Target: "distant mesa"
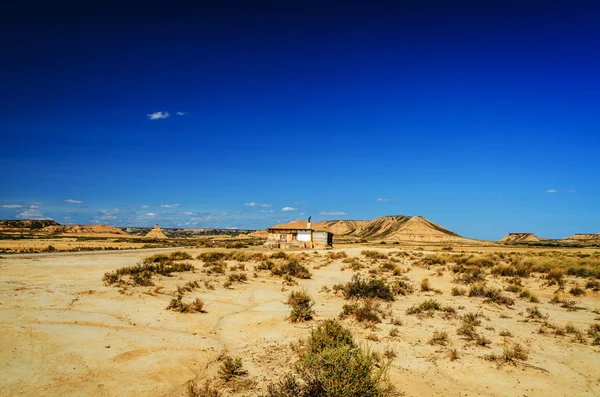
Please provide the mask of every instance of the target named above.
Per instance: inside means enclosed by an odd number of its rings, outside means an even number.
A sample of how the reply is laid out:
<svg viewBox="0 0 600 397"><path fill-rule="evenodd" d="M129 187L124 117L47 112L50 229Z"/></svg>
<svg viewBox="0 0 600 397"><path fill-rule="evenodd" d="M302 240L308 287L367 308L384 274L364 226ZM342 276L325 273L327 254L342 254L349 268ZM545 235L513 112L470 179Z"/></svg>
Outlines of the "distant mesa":
<svg viewBox="0 0 600 397"><path fill-rule="evenodd" d="M536 236L535 234L531 233L509 233L499 241L504 242L511 243L524 242L537 242L545 240Z"/></svg>
<svg viewBox="0 0 600 397"><path fill-rule="evenodd" d="M577 241L575 242L588 241L600 241L600 233L594 234L589 234L579 233L565 238L564 237L563 241L570 242Z"/></svg>
<svg viewBox="0 0 600 397"><path fill-rule="evenodd" d="M146 234L145 238L152 239L167 239L167 237L162 231L158 224L155 224L155 227L150 232Z"/></svg>
<svg viewBox="0 0 600 397"><path fill-rule="evenodd" d="M313 229L319 229L328 231L333 233L336 240L342 238L347 239L354 238L369 241L377 241L394 242L398 241L429 242L476 242L478 241L465 238L421 216L412 216L396 215L394 216L385 216L379 217L373 220L339 220L325 221L311 224ZM302 224L296 221L285 225L292 226L297 223ZM284 225L278 225L273 227L275 228Z"/></svg>
<svg viewBox="0 0 600 397"><path fill-rule="evenodd" d="M89 236L103 236L110 237L127 235L125 232L118 228L106 225L62 225L52 220L0 220L0 232L10 234L33 234L38 235Z"/></svg>

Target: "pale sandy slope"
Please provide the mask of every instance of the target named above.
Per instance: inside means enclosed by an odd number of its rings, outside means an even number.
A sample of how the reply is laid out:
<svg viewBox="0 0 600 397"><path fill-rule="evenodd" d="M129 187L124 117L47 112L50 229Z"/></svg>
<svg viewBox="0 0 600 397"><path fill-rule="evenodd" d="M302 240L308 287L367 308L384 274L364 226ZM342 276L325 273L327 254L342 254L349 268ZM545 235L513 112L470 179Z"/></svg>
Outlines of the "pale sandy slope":
<svg viewBox="0 0 600 397"><path fill-rule="evenodd" d="M281 280L264 272L256 279L249 270L250 282L227 289L217 285L216 290L199 289L187 298L198 296L205 300L207 313L181 314L164 310L171 297L165 294L153 296L145 293L151 288L139 288L131 295L121 295L116 288L103 286L101 279L104 272L134 263L148 253L139 252L105 255L43 257L30 259L0 259L0 362L4 363L0 376L0 395L12 396L181 396L187 381L210 379L216 374L219 364L217 359L223 352L241 357L258 391L290 369L294 359L289 343L307 335L314 322L293 325L285 320L290 308L284 304L289 288L282 292ZM538 334L539 323L525 322L522 312L533 304L518 300L513 309L484 304L480 298L450 296L452 285L448 272L442 277L432 276L430 270L414 267L407 274L416 285L426 276L443 295L419 292L407 298L400 298L389 307L394 316L403 319L399 337L389 337L389 318L372 331L346 321L361 342L370 334L376 334L380 342L368 341L373 350L380 351L389 346L398 353L390 373L392 381L409 396L437 395L492 396L600 396L600 347L571 342L572 338ZM486 317L478 330L493 341L490 348L473 347L456 335L459 319L445 320L438 316L421 320L405 314L406 308L429 297L457 307L460 314L480 310ZM319 292L323 287L350 280L351 270L340 271L343 263L336 261L313 272L313 279L299 281L316 300L317 320L338 315L345 301L332 293ZM514 336L508 340L523 342L531 351L529 364L543 369L506 365L500 367L481 358L485 353L501 352L504 339L497 334L508 329ZM589 310L573 312L546 303L551 296L551 289L537 292L543 303L537 305L554 323L563 325L570 321L583 330L598 316ZM161 280L167 293L189 280L202 280L207 277L199 272ZM452 344L448 347L430 346L427 342L435 329L447 330ZM580 303L591 309L600 309L598 294L588 294ZM461 359L451 362L446 353L451 346L460 350ZM534 279L528 281L535 292L541 281ZM255 396L254 390L237 394ZM313 264L322 264L325 259L314 259ZM360 248L348 252L358 256ZM201 261L191 261L201 268ZM200 251L188 250L195 255Z"/></svg>

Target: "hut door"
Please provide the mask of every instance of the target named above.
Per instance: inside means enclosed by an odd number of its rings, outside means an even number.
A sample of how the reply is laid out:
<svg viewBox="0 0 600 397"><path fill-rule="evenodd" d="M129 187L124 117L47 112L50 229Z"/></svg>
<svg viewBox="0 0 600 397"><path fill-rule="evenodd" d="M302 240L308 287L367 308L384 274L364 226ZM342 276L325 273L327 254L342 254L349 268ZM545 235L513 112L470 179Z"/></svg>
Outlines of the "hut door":
<svg viewBox="0 0 600 397"><path fill-rule="evenodd" d="M281 234L280 237L280 243L287 243L287 236L285 234Z"/></svg>

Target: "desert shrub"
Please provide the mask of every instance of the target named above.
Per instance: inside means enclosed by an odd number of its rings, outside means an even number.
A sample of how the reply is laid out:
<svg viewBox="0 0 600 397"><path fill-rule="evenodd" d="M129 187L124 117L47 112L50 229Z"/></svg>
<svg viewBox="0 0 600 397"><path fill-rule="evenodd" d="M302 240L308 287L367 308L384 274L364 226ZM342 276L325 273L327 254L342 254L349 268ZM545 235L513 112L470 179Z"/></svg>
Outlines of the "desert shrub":
<svg viewBox="0 0 600 397"><path fill-rule="evenodd" d="M518 285L512 284L507 285L504 290L508 292L518 293L522 291L522 287Z"/></svg>
<svg viewBox="0 0 600 397"><path fill-rule="evenodd" d="M190 260L193 258L192 257L189 253L182 251L178 251L171 253L169 256L169 260L173 261L186 260Z"/></svg>
<svg viewBox="0 0 600 397"><path fill-rule="evenodd" d="M422 280L420 287L421 291L424 292L432 291L432 287L430 286L428 278L426 278Z"/></svg>
<svg viewBox="0 0 600 397"><path fill-rule="evenodd" d="M502 360L509 362L513 362L516 360L520 360L524 361L528 359L528 353L525 348L524 348L518 343L516 343L511 346L503 348Z"/></svg>
<svg viewBox="0 0 600 397"><path fill-rule="evenodd" d="M475 256L477 257L472 257L467 260L465 264L469 266L482 267L493 267L496 263L495 259L493 257L489 256Z"/></svg>
<svg viewBox="0 0 600 397"><path fill-rule="evenodd" d="M234 358L227 356L223 361L219 369L218 373L219 377L225 381L228 381L235 377L240 376L246 375L247 371L243 369L242 359L239 357Z"/></svg>
<svg viewBox="0 0 600 397"><path fill-rule="evenodd" d="M123 282L122 276L131 276L132 284L145 286L154 285L151 279L154 274L159 274L167 276L174 272L181 272L194 270L194 266L187 263L174 263L170 261L164 262L140 263L133 266L122 267L112 272L105 273L103 279L104 283L108 285Z"/></svg>
<svg viewBox="0 0 600 397"><path fill-rule="evenodd" d="M265 260L257 266L256 265L256 270L272 270L276 265L273 261L269 260Z"/></svg>
<svg viewBox="0 0 600 397"><path fill-rule="evenodd" d="M293 291L289 294L288 299L286 303L292 307L292 309L289 317L290 321L295 322L300 322L312 320L314 312L313 313L312 307L314 306L314 302L305 289L300 291Z"/></svg>
<svg viewBox="0 0 600 397"><path fill-rule="evenodd" d="M485 281L485 270L477 267L469 267L461 265L457 265L450 268L455 275L453 282L457 283L466 284L466 285Z"/></svg>
<svg viewBox="0 0 600 397"><path fill-rule="evenodd" d="M379 316L380 310L379 305L375 302L371 300L367 300L360 304L357 303L353 304L347 304L343 305L342 313L340 314L340 318L344 318L348 316L353 316L359 322L378 323L382 322Z"/></svg>
<svg viewBox="0 0 600 397"><path fill-rule="evenodd" d="M395 327L390 330L389 335L391 337L395 337L399 336L399 332L397 328L396 329Z"/></svg>
<svg viewBox="0 0 600 397"><path fill-rule="evenodd" d="M423 267L428 268L429 266L436 265L445 265L447 262L446 258L443 256L435 254L428 254L430 255L426 255L416 262L415 261L415 266Z"/></svg>
<svg viewBox="0 0 600 397"><path fill-rule="evenodd" d="M440 311L445 312L451 314L455 314L457 310L450 306L443 306L436 300L432 299L428 299L420 304L412 306L406 310L406 314L411 315L417 315L421 314L432 315L434 311Z"/></svg>
<svg viewBox="0 0 600 397"><path fill-rule="evenodd" d="M550 285L555 285L555 284L562 288L564 285L564 280L565 270L560 268L551 268L547 273L545 277L547 285L552 286Z"/></svg>
<svg viewBox="0 0 600 397"><path fill-rule="evenodd" d="M578 296L585 295L585 290L581 288L577 285L576 285L570 289L569 292L570 294L574 296Z"/></svg>
<svg viewBox="0 0 600 397"><path fill-rule="evenodd" d="M587 289L591 289L596 292L600 291L600 283L598 280L594 279L591 279L586 282L585 287Z"/></svg>
<svg viewBox="0 0 600 397"><path fill-rule="evenodd" d="M476 331L475 327L481 325L481 321L478 319L479 315L474 313L466 313L462 318L461 326L457 330L457 334L464 336L469 340L475 340L478 335Z"/></svg>
<svg viewBox="0 0 600 397"><path fill-rule="evenodd" d="M435 330L433 335L431 339L427 342L431 345L439 345L446 346L449 342L449 340L448 335L446 331L441 331Z"/></svg>
<svg viewBox="0 0 600 397"><path fill-rule="evenodd" d="M358 275L354 275L351 280L342 287L343 294L346 299L355 298L375 298L390 301L394 301L394 296L390 287L390 286L381 280L375 279L366 279L362 278Z"/></svg>
<svg viewBox="0 0 600 397"><path fill-rule="evenodd" d="M449 359L452 361L458 360L460 357L460 355L457 349L455 348L451 348L449 352Z"/></svg>
<svg viewBox="0 0 600 397"><path fill-rule="evenodd" d="M329 259L334 260L347 258L348 256L345 251L342 251L338 252L330 252L328 255Z"/></svg>
<svg viewBox="0 0 600 397"><path fill-rule="evenodd" d="M548 318L548 314L545 315L541 313L541 312L537 306L532 308L531 307L526 309L527 313L528 313L527 318L533 319L537 319Z"/></svg>
<svg viewBox="0 0 600 397"><path fill-rule="evenodd" d="M202 260L207 263L220 261L228 259L229 255L228 253L224 252L203 252L197 256L197 259Z"/></svg>
<svg viewBox="0 0 600 397"><path fill-rule="evenodd" d="M539 299L530 291L526 289L520 292L519 297L527 300L532 303L539 303Z"/></svg>
<svg viewBox="0 0 600 397"><path fill-rule="evenodd" d="M277 383L268 387L268 396L272 397L281 396L289 397L294 396L304 397L323 396L342 396L357 397L362 396L383 397L395 395L395 389L387 382L387 373L389 366L389 362L381 362L375 354L357 346L354 341L350 332L346 329L336 320L324 320L317 328L312 330L310 336L306 342L307 350L299 354L299 359L295 367L295 372L302 382L289 374Z"/></svg>
<svg viewBox="0 0 600 397"><path fill-rule="evenodd" d="M489 288L482 284L478 284L480 285L475 285L470 288L468 296L471 297L484 297L487 299L483 302L491 302L504 305L510 306L514 304L514 300L512 298L504 296L499 289Z"/></svg>
<svg viewBox="0 0 600 397"><path fill-rule="evenodd" d="M466 295L467 292L465 288L457 287L453 287L451 293L454 296L462 296Z"/></svg>
<svg viewBox="0 0 600 397"><path fill-rule="evenodd" d="M499 334L500 336L505 337L511 337L513 336L511 332L507 330L502 330Z"/></svg>
<svg viewBox="0 0 600 397"><path fill-rule="evenodd" d="M298 278L303 279L310 279L312 276L309 270L299 262L296 260L290 260L282 265L277 266L272 269L272 274L279 276L283 276L287 275Z"/></svg>
<svg viewBox="0 0 600 397"><path fill-rule="evenodd" d="M581 308L577 307L577 302L573 300L563 299L562 299L558 301L561 305L561 307L565 308L569 311L575 311Z"/></svg>
<svg viewBox="0 0 600 397"><path fill-rule="evenodd" d="M197 298L191 303L186 303L182 301L182 295L178 295L177 298L173 298L170 302L166 309L176 311L183 313L187 313L204 312L203 307L204 307L204 303L201 299Z"/></svg>
<svg viewBox="0 0 600 397"><path fill-rule="evenodd" d="M231 273L233 274L229 274L228 277L227 281L231 282L232 283L242 283L247 281L247 275L244 273Z"/></svg>
<svg viewBox="0 0 600 397"><path fill-rule="evenodd" d="M361 251L361 254L368 258L373 259L387 259L388 257L386 253L381 253L377 251L366 250L362 250L364 251Z"/></svg>
<svg viewBox="0 0 600 397"><path fill-rule="evenodd" d="M288 259L288 255L284 252L282 251L278 251L278 252L271 254L270 257L272 259Z"/></svg>
<svg viewBox="0 0 600 397"><path fill-rule="evenodd" d="M207 382L201 387L197 385L196 381L192 381L187 384L186 391L186 397L220 397L221 393L215 388L211 387L209 383Z"/></svg>
<svg viewBox="0 0 600 397"><path fill-rule="evenodd" d="M411 294L414 293L414 287L413 285L402 280L399 280L399 281L392 283L391 288L393 294L406 296Z"/></svg>

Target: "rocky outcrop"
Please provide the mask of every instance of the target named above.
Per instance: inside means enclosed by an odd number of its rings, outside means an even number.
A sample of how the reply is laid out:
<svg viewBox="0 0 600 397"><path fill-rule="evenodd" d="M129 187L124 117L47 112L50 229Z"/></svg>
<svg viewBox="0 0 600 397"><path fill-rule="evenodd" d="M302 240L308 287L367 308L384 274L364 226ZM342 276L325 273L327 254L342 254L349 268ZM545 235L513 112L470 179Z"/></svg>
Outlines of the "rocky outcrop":
<svg viewBox="0 0 600 397"><path fill-rule="evenodd" d="M155 224L155 227L147 234L146 234L145 238L152 239L166 239L167 237L162 231L158 224Z"/></svg>
<svg viewBox="0 0 600 397"><path fill-rule="evenodd" d="M538 242L543 240L545 240L536 236L532 233L510 233L504 237L499 241L507 243L528 242Z"/></svg>

